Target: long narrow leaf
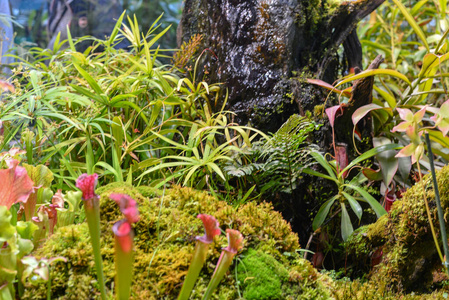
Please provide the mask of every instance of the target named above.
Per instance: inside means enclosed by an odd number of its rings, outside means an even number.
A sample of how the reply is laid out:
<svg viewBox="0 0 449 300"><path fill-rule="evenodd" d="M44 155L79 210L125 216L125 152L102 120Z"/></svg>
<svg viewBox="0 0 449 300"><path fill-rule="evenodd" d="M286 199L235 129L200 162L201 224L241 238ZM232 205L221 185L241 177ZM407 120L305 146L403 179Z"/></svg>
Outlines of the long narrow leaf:
<svg viewBox="0 0 449 300"><path fill-rule="evenodd" d="M360 205L352 196L347 193L343 191L342 193L348 201L352 209L358 218L360 220L362 216L363 211L361 206Z"/></svg>
<svg viewBox="0 0 449 300"><path fill-rule="evenodd" d="M410 25L421 40L423 44L427 50L427 52L431 52L425 35L420 26L418 25L413 17L402 3L400 0L392 0L401 11L404 16Z"/></svg>
<svg viewBox="0 0 449 300"><path fill-rule="evenodd" d="M362 201L367 202L375 212L378 218L387 213L386 211L378 201L374 198L366 191L360 187L355 185L349 184L344 185L358 192L362 197Z"/></svg>
<svg viewBox="0 0 449 300"><path fill-rule="evenodd" d="M312 228L313 226L313 230L316 230L322 225L326 218L328 214L330 209L336 200L338 199L339 195L335 195L335 196L325 202L320 208L318 212L313 221Z"/></svg>
<svg viewBox="0 0 449 300"><path fill-rule="evenodd" d="M344 203L341 203L342 214L341 219L341 230L343 241L346 241L353 232L353 227L348 213Z"/></svg>

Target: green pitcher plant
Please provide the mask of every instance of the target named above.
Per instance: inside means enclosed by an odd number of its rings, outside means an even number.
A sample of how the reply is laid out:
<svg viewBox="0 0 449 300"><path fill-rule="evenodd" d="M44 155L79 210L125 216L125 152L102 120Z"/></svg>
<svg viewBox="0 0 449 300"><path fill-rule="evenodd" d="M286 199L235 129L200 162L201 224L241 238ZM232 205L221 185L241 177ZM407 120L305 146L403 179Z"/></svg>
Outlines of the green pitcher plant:
<svg viewBox="0 0 449 300"><path fill-rule="evenodd" d="M367 180L361 173L349 180L347 178L349 171L353 168L358 167L359 163L384 151L393 150L401 147L400 145L392 144L375 147L355 159L345 167L339 165L338 160L328 161L321 153L315 152L309 153L316 161L327 173L322 173L309 168L303 170L304 173L323 178L334 182L337 185L338 193L323 203L313 221L312 225L314 231L321 227L327 218L334 204L337 203L341 212L341 233L344 241L351 235L354 229L348 212L347 203L359 220L361 219L363 211L362 207L358 202L364 202L369 204L376 214L378 218L387 213L382 205L362 187L362 183Z"/></svg>

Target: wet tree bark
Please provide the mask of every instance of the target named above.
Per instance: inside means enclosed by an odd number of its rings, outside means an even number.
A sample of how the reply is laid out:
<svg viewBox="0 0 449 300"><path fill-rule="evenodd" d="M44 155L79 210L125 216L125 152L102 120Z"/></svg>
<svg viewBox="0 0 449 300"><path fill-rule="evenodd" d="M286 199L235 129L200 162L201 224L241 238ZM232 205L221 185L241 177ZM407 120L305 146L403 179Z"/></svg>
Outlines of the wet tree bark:
<svg viewBox="0 0 449 300"><path fill-rule="evenodd" d="M354 30L358 22L378 7L385 0L359 0L355 1L323 0L186 0L182 18L178 30L178 43L188 41L193 34L203 34L202 47L212 50L202 62L201 71L205 67L209 74L207 80L211 82L222 82L229 91L228 108L237 113L240 123L244 124L248 122L265 131L274 131L294 112L312 111L316 105L323 103L323 96L319 88L307 86L303 81L304 78L318 78L331 83L345 70L337 54L338 47L344 43L349 67L361 67L361 48ZM221 103L216 107L221 108Z"/></svg>
<svg viewBox="0 0 449 300"><path fill-rule="evenodd" d="M178 44L188 41L193 34L201 34L203 38L200 48L209 50L201 59L198 78L202 78L211 83L222 82L229 93L227 108L237 114L237 121L241 124L250 124L266 132L275 132L293 113L308 114L316 117L318 122L324 122L324 126L314 135L314 140L324 152L329 152L332 148L331 129L326 119L321 118L315 113L318 107L323 105L328 93L321 88L307 83L306 78L317 78L332 84L338 78L352 68L363 69L361 47L355 31L358 22L382 4L386 0L359 0L351 1L329 0L186 0L182 17L178 29ZM302 187L285 205L283 213L286 218L292 222L303 241L308 240L310 220L307 211L317 204L308 190ZM347 136L346 128L336 128L338 136ZM339 57L338 48L344 45L345 57ZM370 94L372 86L362 89ZM342 118L347 121L348 114L343 114ZM217 109L221 108L222 104L218 102ZM354 152L351 146L350 154Z"/></svg>

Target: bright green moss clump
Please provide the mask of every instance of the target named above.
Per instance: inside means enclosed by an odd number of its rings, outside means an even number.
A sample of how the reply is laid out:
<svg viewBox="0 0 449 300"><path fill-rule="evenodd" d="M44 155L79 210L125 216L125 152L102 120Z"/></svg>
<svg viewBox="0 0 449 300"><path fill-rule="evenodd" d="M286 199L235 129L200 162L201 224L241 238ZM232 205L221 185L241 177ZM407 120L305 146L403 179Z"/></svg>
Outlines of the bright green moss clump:
<svg viewBox="0 0 449 300"><path fill-rule="evenodd" d="M163 198L159 191L148 188L134 188L121 182L98 188L97 192L101 197L100 201L102 234L102 252L107 289L112 290L115 273L113 241L111 226L122 217L115 202L109 199L110 193L124 193L133 197L139 205L141 220L135 224L135 257L132 299L175 299L178 294L191 260L195 243L195 236L203 234L202 222L195 217L201 213L210 214L216 217L222 229L231 228L240 230L245 238L245 246L242 252L242 257L251 257L250 253L263 253L264 263L269 266L275 265L277 270L283 270L280 274L283 295L295 295L293 299L306 292L299 287L307 280L310 290L316 290L318 285L314 283L321 276L305 261L301 260L295 252L299 247L297 235L292 232L289 224L267 203L256 204L251 202L237 209L205 193L186 188L177 187L165 191ZM65 256L68 260L67 264L60 263L52 271L52 299L94 299L98 294L94 266L87 225L79 224L61 228L34 254L39 257ZM201 273L201 277L193 292L192 299L200 299L208 284L222 249L227 243L225 235L220 235L210 249L207 262ZM215 299L238 299L238 290L246 292L240 277L236 281L234 265L214 294ZM46 285L42 284L35 287L28 285L23 299L38 299L46 297ZM324 285L320 285L317 293L326 294ZM256 271L252 264L248 262L248 267ZM257 288L252 281L251 287L253 291ZM248 252L248 249L260 249L257 251Z"/></svg>
<svg viewBox="0 0 449 300"><path fill-rule="evenodd" d="M244 279L245 292L244 292L243 297L248 300L278 299L282 299L282 286L288 279L288 271L284 266L271 256L261 251L257 251L250 249L239 265L238 270L239 278Z"/></svg>

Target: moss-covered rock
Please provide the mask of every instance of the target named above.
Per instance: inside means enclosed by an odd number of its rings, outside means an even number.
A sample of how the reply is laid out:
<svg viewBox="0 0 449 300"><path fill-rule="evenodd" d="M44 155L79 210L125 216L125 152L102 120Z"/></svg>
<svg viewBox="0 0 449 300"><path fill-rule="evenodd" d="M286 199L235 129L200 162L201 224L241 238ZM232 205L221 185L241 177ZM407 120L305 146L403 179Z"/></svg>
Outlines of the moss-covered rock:
<svg viewBox="0 0 449 300"><path fill-rule="evenodd" d="M401 200L395 202L389 214L381 218L375 223L363 228L364 234L354 235L348 244L350 252L356 255L362 255L381 245L383 253L382 263L375 267L372 273L372 279L380 286L385 286L393 290L404 291L419 291L426 290L433 281L432 272L442 267L434 242L426 210L423 192L425 191L429 205L431 217L442 249L436 205L431 175L426 175L422 180L406 192ZM446 216L449 212L449 166L447 166L437 173L437 177L440 193L441 202Z"/></svg>
<svg viewBox="0 0 449 300"><path fill-rule="evenodd" d="M195 236L202 234L202 222L195 217L201 213L210 214L216 217L222 229L231 228L240 230L245 238L245 246L242 252L246 267L253 272L263 264L265 269L276 266L281 275L282 295L295 295L294 299L313 291L316 295L326 295L325 286L316 283L321 275L306 261L300 259L296 251L299 247L298 238L291 230L290 225L267 203L256 204L251 202L237 209L203 192L199 192L192 189L176 187L166 191L162 197L158 191L145 188L135 188L122 183L109 185L96 190L100 197L102 241L102 252L107 289L112 290L115 273L112 225L122 217L115 202L109 199L110 193L124 193L133 197L139 205L141 220L135 224L135 252L134 275L132 299L175 299L179 291L191 260L195 243ZM34 253L38 257L65 256L69 263L56 265L52 271L52 299L94 299L99 295L87 225L84 223L60 228L45 244ZM207 262L193 293L192 299L200 299L204 292L218 260L222 247L227 244L225 236L221 235L210 248ZM235 278L235 272L231 271L227 274L214 295L215 299L238 299L238 290L247 293L241 277ZM46 297L46 286L45 284L34 287L28 285L23 299L38 299ZM258 262L255 267L254 253L263 254L263 262ZM258 288L251 282L251 291ZM258 250L248 252L248 248Z"/></svg>

